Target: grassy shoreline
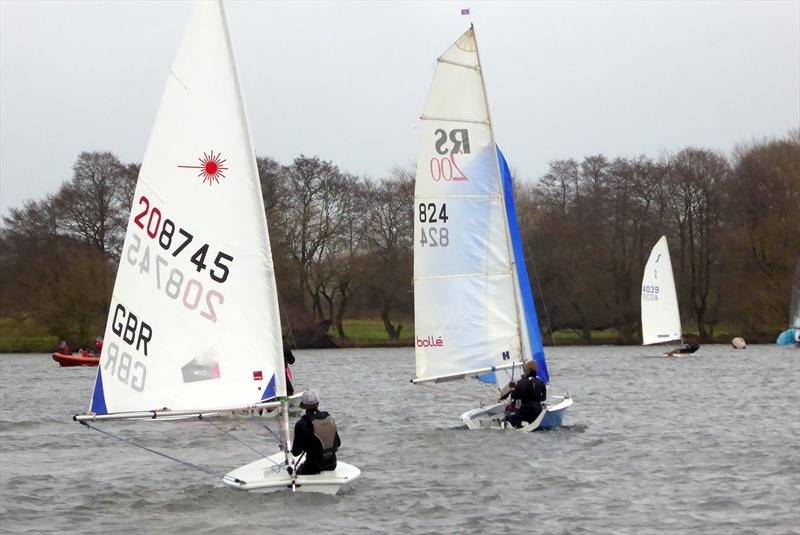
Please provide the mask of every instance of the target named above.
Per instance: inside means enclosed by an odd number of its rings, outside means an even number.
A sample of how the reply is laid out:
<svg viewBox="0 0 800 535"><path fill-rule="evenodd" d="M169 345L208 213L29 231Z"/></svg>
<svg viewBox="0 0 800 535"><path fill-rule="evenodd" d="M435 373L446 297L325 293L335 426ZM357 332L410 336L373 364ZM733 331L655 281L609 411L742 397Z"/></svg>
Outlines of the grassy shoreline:
<svg viewBox="0 0 800 535"><path fill-rule="evenodd" d="M339 347L414 347L414 327L412 322L406 320L400 322L403 326L400 338L396 340L390 340L380 319L354 319L344 321L344 328L347 338L340 338L334 327L328 333L332 342ZM0 318L0 353L52 353L59 344L59 337L49 334L44 327L30 319L20 320L9 318ZM555 345L548 332L543 334L545 346L598 345L638 345L638 342L620 343L618 333L613 329L591 331L591 344L582 337L580 331L569 329L555 331ZM778 330L774 335L766 334L753 334L744 337L748 343L774 343ZM729 343L735 334L731 334L728 329L722 329L712 339L704 343Z"/></svg>

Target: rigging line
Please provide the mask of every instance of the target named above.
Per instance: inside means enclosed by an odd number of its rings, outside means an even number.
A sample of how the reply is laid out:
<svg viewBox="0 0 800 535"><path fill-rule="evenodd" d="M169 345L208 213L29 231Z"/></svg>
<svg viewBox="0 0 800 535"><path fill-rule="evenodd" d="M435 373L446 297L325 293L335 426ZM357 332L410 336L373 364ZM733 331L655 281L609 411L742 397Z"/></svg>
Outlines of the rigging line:
<svg viewBox="0 0 800 535"><path fill-rule="evenodd" d="M147 447L111 433L94 426L85 421L80 421L81 424L91 429L99 432L110 437L128 444L173 461L188 467L211 475L215 477L219 477L225 479L226 475L215 472L205 467L186 461L176 458L164 453Z"/></svg>
<svg viewBox="0 0 800 535"><path fill-rule="evenodd" d="M211 421L211 420L205 419L203 420L208 423L221 432L250 450L264 458L268 459L274 463L272 464L280 465L280 463L277 463L261 452L247 444L243 441L229 432L223 429Z"/></svg>
<svg viewBox="0 0 800 535"><path fill-rule="evenodd" d="M255 415L251 414L250 418L254 421L260 426L265 428L276 440L277 441L279 446L282 446L283 442L282 443L282 438L274 433L267 425L259 422L258 421Z"/></svg>
<svg viewBox="0 0 800 535"><path fill-rule="evenodd" d="M276 284L276 291L278 298L279 306L283 314L287 327L289 337L292 347L296 349L297 345L293 333L293 331L290 320L282 299L281 293Z"/></svg>
<svg viewBox="0 0 800 535"><path fill-rule="evenodd" d="M489 388L487 384L482 381L478 380L481 384L484 389L485 393L488 398L490 403L491 403L492 399L493 399L492 392ZM495 371L495 379L496 381L495 386L497 386L497 375ZM481 405L483 408L483 403Z"/></svg>
<svg viewBox="0 0 800 535"><path fill-rule="evenodd" d="M550 318L544 298L534 259L531 253L531 248L526 238L525 242L525 246L527 250L526 260L530 262L539 293L547 323L549 332L551 336L551 342L554 347L556 346L554 335Z"/></svg>

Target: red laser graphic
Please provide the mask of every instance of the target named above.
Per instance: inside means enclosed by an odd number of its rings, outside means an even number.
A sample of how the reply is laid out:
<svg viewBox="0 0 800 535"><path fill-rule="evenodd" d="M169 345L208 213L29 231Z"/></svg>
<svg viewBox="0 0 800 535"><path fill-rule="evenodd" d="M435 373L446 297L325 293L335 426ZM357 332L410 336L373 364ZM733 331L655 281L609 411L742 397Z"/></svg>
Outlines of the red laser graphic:
<svg viewBox="0 0 800 535"><path fill-rule="evenodd" d="M203 165L178 165L179 168L201 169L197 176L203 176L203 183L207 182L210 186L215 182L219 185L219 178L226 178L225 174L221 172L229 169L223 165L227 160L221 159L221 152L215 155L212 149L210 155L203 152L203 157L197 160Z"/></svg>

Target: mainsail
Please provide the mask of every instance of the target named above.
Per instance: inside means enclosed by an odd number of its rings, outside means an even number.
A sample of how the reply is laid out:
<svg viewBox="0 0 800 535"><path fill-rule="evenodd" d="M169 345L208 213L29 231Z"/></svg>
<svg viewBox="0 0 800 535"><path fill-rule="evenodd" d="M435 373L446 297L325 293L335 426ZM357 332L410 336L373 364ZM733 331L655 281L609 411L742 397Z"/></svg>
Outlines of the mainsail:
<svg viewBox="0 0 800 535"><path fill-rule="evenodd" d="M271 252L257 168L245 113L223 7L219 1L202 1L196 5L169 75L138 179L108 317L104 346L89 410L96 414L163 409L190 410L246 406L274 396L285 396L280 324Z"/></svg>
<svg viewBox="0 0 800 535"><path fill-rule="evenodd" d="M421 138L417 162L415 197L414 262L416 353L416 382L455 379L515 365L536 355L545 374L544 357L514 212L510 173L495 144L474 31L471 26L439 59L421 119Z"/></svg>
<svg viewBox="0 0 800 535"><path fill-rule="evenodd" d="M644 271L641 293L641 316L643 345L673 341L681 339L681 325L676 291L671 262L666 236L662 236L652 249Z"/></svg>

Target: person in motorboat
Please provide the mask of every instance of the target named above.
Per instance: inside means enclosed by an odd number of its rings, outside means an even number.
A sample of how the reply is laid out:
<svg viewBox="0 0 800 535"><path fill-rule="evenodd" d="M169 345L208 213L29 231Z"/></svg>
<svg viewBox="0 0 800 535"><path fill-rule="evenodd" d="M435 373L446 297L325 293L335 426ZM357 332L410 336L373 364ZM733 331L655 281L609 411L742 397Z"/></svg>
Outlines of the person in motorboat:
<svg viewBox="0 0 800 535"><path fill-rule="evenodd" d="M295 364L295 357L290 347L289 347L286 339L283 340L283 355L285 372L286 380L286 388L288 397L294 395L294 389L291 381L292 377L291 371L289 366Z"/></svg>
<svg viewBox="0 0 800 535"><path fill-rule="evenodd" d="M537 364L533 359L523 364L523 377L517 382L511 381L500 398L501 400L510 396L510 401L508 405L505 420L515 427L521 427L524 421L528 423L535 421L543 409L542 403L547 399L546 385L537 375Z"/></svg>
<svg viewBox="0 0 800 535"><path fill-rule="evenodd" d="M62 340L58 347L57 352L61 354L67 355L71 355L71 350L66 341Z"/></svg>
<svg viewBox="0 0 800 535"><path fill-rule="evenodd" d="M300 407L306 410L305 414L296 422L292 447L292 455L296 457L305 454L304 462L297 469L297 475L309 475L318 474L323 471L335 470L337 465L336 452L341 444L334 419L326 412L318 410L319 399L315 391L307 388L303 393Z"/></svg>
<svg viewBox="0 0 800 535"><path fill-rule="evenodd" d="M670 351L666 353L666 356L672 356L678 354L691 354L697 351L700 346L696 339L682 336L682 341L683 345Z"/></svg>
<svg viewBox="0 0 800 535"><path fill-rule="evenodd" d="M103 342L103 338L99 335L96 339L95 348L96 346L96 356L100 356L102 352Z"/></svg>

